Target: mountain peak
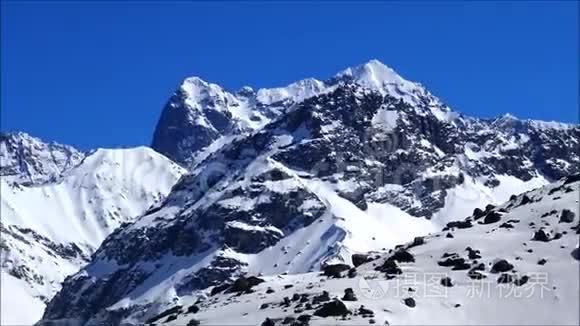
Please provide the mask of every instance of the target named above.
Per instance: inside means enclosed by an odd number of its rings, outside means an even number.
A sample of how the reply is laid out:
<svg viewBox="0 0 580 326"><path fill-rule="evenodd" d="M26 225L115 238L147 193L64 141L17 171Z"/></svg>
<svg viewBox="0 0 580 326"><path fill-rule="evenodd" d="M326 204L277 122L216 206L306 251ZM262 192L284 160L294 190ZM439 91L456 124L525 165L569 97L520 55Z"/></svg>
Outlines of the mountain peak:
<svg viewBox="0 0 580 326"><path fill-rule="evenodd" d="M391 68L376 59L373 59L365 63L354 67L350 67L338 73L335 77L340 78L346 78L351 79L365 86L379 89L388 84L404 85L409 83Z"/></svg>
<svg viewBox="0 0 580 326"><path fill-rule="evenodd" d="M4 179L8 181L26 185L41 184L50 181L55 181L67 171L81 162L84 157L83 153L72 147L54 142L47 142L23 132L1 132L0 137L0 176Z"/></svg>

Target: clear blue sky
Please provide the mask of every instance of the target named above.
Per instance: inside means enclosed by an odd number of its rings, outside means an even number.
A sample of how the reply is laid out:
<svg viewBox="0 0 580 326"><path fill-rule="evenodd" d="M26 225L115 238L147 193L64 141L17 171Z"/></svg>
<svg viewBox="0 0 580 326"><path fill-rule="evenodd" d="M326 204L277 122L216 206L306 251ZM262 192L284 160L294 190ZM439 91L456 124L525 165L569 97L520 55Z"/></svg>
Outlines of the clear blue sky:
<svg viewBox="0 0 580 326"><path fill-rule="evenodd" d="M343 68L376 58L395 69L405 78L422 83L454 109L466 114L489 118L509 111L518 117L578 122L578 1L515 2L383 3L336 2L264 3L126 2L122 4L111 2L2 2L1 6L1 114L2 130L22 130L43 138L73 145L82 149L149 144L162 107L182 78L196 75L234 90L244 85L256 87L280 86L305 77L327 78Z"/></svg>

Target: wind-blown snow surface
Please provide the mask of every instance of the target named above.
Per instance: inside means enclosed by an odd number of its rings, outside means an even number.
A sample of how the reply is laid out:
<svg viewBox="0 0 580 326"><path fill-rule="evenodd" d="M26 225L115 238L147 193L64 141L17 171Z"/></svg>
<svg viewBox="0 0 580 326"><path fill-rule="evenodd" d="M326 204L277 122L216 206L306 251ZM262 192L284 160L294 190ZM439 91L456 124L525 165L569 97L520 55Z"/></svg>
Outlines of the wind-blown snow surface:
<svg viewBox="0 0 580 326"><path fill-rule="evenodd" d="M409 244L400 248L412 254L414 262L397 262L403 273L388 280L383 272L377 270L393 252L371 255L373 261L358 267L354 277L330 278L316 272L301 274L263 276L265 282L252 288L253 293L222 293L212 296L209 290L175 299L173 303L158 309L159 313L172 308L175 312L169 313L155 323L178 325L185 325L193 319L209 325L258 325L268 317L280 325L284 319L292 321L301 315L311 315L311 325L367 325L371 319L378 324L481 325L576 325L580 322L578 313L580 284L578 277L580 270L578 247L579 217L578 204L580 184L578 176L517 196L497 207L490 207L480 214L469 217L469 226L456 227L424 237L424 243L416 245ZM352 288L358 301L343 301L352 314L325 318L312 314L325 303L313 303L313 298L327 290L331 299L341 299L346 288ZM459 268L445 267L438 263L455 254L466 262L466 266ZM503 258L514 268L499 272L491 266ZM548 237L546 241L533 240L535 232L543 229ZM451 279L452 287L444 287L439 281L446 276ZM478 270L484 276L482 280L473 279L469 274ZM497 283L504 274L511 275L512 280L506 283ZM410 307L403 303L405 298L414 298L416 306ZM361 305L372 311L372 315L359 313ZM195 305L200 309L198 313L187 312L188 307ZM292 298L295 293L301 299L292 299L285 305L283 297ZM574 216L566 221L562 217L565 211ZM493 222L487 217L496 214L501 218ZM151 319L156 314L146 313L139 316ZM473 249L475 256L468 255L467 246ZM274 289L273 293L266 292L268 288Z"/></svg>
<svg viewBox="0 0 580 326"><path fill-rule="evenodd" d="M41 316L45 301L49 300L60 288L60 284L65 277L75 272L87 262L89 256L100 244L104 238L121 224L130 221L164 198L185 170L149 148L141 147L130 149L100 149L88 154L80 164L71 170L58 182L34 186L24 186L0 180L2 241L0 248L2 273L2 324L26 324L37 321ZM22 305L30 311L23 315L16 309L16 305ZM34 307L26 305L16 298L26 298Z"/></svg>

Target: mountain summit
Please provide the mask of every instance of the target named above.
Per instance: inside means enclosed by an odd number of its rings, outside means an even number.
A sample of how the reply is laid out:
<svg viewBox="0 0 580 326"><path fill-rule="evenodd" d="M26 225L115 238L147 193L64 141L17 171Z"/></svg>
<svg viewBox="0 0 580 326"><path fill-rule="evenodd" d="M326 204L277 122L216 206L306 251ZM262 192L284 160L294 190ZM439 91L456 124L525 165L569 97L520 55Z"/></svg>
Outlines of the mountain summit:
<svg viewBox="0 0 580 326"><path fill-rule="evenodd" d="M197 155L202 152L208 153L214 149L209 146L216 141L220 144L227 143L240 134L258 129L281 116L295 104L314 96L330 92L337 88L339 83L355 83L367 88L416 104L418 94L426 92L419 85L405 80L393 70L377 60L372 60L365 64L346 69L326 81L309 78L292 83L284 87L265 88L254 91L249 86L233 94L216 84L206 82L198 77L190 77L185 79L164 108L154 134L152 148L185 166L194 167L200 159Z"/></svg>

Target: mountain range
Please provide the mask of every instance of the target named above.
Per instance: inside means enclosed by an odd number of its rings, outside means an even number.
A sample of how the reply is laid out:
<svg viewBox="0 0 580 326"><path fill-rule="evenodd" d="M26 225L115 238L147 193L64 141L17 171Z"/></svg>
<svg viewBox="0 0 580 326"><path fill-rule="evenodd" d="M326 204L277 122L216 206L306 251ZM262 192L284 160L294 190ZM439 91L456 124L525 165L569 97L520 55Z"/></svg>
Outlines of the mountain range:
<svg viewBox="0 0 580 326"><path fill-rule="evenodd" d="M196 77L186 78L167 102L157 123L150 148L102 149L84 153L69 146L44 142L23 133L3 134L0 138L2 189L2 280L15 295L12 304L29 306L33 312L19 316L16 306L2 306L3 323L78 324L166 322L211 324L354 323L388 320L397 323L477 323L578 322L578 316L568 311L579 299L568 290L577 288L578 263L573 254L577 229L580 125L517 119L509 114L493 119L469 117L454 111L420 84L408 81L376 59L345 70L327 80L305 79L283 87L254 90L247 86L234 93ZM477 247L483 259L462 262L470 268L484 264L483 275L490 279L495 275L490 266L506 258L518 272L546 271L555 274L552 309L559 309L561 318L542 319L536 314L521 315L525 302L513 300L502 308L506 317L492 318L480 311L499 309L500 301L462 300L454 288L450 295L461 307L448 308L452 301L428 301L427 306L403 311L390 297L363 302L373 313L362 313L339 298L313 302L312 296L337 296L343 286L361 297L369 280L388 277L393 263L402 265L400 274L449 271L445 268L432 268L434 261L451 249L459 262L466 246ZM527 236L542 229L548 239L533 247L555 264L539 265L520 255L508 258L505 252L518 253ZM300 290L298 301L311 304L310 312L286 302L282 294ZM345 321L322 315L318 310L338 308ZM396 260L401 247L417 262ZM463 275L458 280L452 272L458 290L465 290ZM277 309L260 309L259 301ZM283 289L285 283L297 285L294 290ZM359 276L341 277L346 270ZM278 294L266 296L269 288ZM509 282L515 284L525 273ZM532 304L544 304L537 297Z"/></svg>

